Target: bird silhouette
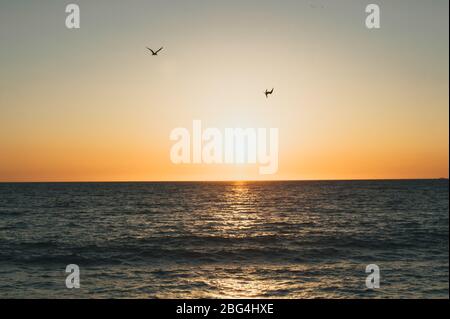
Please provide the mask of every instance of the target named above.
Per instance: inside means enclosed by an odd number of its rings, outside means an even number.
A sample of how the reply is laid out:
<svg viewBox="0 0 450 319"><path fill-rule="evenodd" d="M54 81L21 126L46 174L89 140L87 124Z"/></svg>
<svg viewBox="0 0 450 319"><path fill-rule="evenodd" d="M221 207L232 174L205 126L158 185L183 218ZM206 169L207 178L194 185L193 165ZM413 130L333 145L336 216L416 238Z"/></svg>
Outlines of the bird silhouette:
<svg viewBox="0 0 450 319"><path fill-rule="evenodd" d="M162 47L156 51L154 51L148 47L147 48L150 52L151 50L152 56L157 56L159 52L164 48Z"/></svg>
<svg viewBox="0 0 450 319"><path fill-rule="evenodd" d="M268 91L266 88L266 91L264 93L267 99L268 97L268 96L272 94L274 90L274 89L273 87L271 91Z"/></svg>

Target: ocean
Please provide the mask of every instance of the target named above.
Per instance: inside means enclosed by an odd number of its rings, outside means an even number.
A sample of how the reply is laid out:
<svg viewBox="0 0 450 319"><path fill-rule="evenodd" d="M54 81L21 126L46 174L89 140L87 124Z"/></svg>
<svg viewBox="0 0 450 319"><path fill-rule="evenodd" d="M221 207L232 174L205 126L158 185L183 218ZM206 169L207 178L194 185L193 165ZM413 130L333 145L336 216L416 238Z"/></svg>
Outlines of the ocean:
<svg viewBox="0 0 450 319"><path fill-rule="evenodd" d="M0 298L449 298L449 213L448 180L419 180L385 181L214 182L158 183L0 183ZM80 289L66 289L66 267L74 263L80 268ZM366 288L366 266L376 264L380 271L380 288L372 289Z"/></svg>

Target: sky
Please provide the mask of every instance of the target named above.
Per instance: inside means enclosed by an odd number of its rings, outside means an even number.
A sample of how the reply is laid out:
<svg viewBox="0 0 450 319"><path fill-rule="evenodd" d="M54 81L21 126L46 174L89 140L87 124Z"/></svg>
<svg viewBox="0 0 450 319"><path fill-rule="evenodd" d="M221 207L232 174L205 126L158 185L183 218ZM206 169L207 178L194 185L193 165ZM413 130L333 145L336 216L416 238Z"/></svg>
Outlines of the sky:
<svg viewBox="0 0 450 319"><path fill-rule="evenodd" d="M205 0L117 1L0 0L0 181L118 181L352 179L438 178L449 176L448 23L448 0L345 1ZM279 168L275 175L259 175L257 165L175 164L170 161L170 132L177 127L192 129L192 120L201 120L205 127L279 128ZM65 27L65 6L70 3L79 4L81 12L81 29L70 30ZM375 2L381 7L381 28L369 30L365 25L365 6ZM165 49L156 57L151 56L145 46ZM273 87L275 93L267 100L262 92Z"/></svg>

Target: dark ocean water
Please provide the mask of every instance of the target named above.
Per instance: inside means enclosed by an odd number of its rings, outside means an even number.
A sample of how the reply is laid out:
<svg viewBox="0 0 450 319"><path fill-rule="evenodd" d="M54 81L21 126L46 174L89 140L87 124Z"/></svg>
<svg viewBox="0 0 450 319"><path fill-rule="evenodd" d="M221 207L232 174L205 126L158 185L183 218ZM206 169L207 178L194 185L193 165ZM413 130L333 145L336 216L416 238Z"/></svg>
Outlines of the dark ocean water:
<svg viewBox="0 0 450 319"><path fill-rule="evenodd" d="M311 298L322 297L345 298L449 298L448 254L449 214L448 180L424 180L417 181L266 182L225 183L74 183L0 184L0 298L91 298L263 297L268 298ZM81 272L81 289L67 289L65 285L65 266L77 263ZM369 264L377 264L381 271L381 287L376 291L367 289L365 268Z"/></svg>

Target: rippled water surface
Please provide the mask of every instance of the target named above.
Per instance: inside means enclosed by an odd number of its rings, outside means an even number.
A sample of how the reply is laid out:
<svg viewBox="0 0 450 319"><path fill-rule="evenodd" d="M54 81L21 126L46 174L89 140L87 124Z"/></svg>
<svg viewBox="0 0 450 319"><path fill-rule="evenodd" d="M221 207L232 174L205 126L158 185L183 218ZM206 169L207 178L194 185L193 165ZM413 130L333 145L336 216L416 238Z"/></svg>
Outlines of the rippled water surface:
<svg viewBox="0 0 450 319"><path fill-rule="evenodd" d="M74 183L0 184L0 297L56 298L87 297L110 298L244 297L303 298L329 297L338 298L418 298L449 298L448 247L449 216L448 180L424 180L418 181L267 182L187 183ZM65 286L65 266L76 263L81 268L81 288L69 290ZM365 284L367 264L377 264L381 270L381 288L375 291L367 290Z"/></svg>

